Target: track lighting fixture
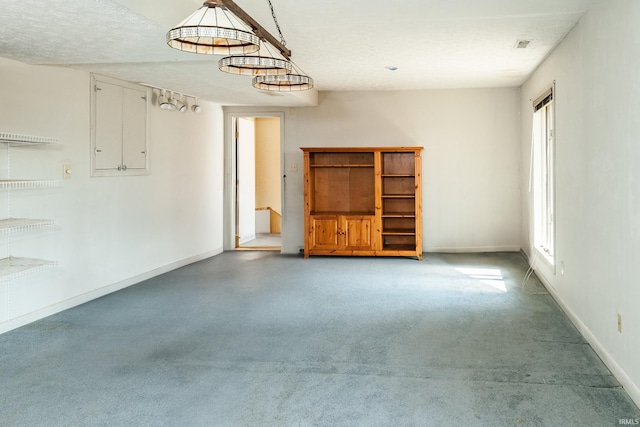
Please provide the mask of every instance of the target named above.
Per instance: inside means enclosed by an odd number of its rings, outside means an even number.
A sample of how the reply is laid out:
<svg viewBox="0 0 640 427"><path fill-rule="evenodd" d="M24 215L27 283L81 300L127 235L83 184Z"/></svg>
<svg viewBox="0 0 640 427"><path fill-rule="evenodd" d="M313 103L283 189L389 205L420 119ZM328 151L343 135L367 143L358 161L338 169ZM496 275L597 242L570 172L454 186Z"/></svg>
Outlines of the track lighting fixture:
<svg viewBox="0 0 640 427"><path fill-rule="evenodd" d="M193 99L193 103L191 107L191 110L196 113L200 113L204 110L202 108L198 103L197 99L195 96L169 90L148 84L144 83L139 83L140 85L159 91L159 94L157 100L157 104L161 109L169 111L177 111L182 113L189 110L189 98ZM167 92L169 92L170 96L167 96Z"/></svg>

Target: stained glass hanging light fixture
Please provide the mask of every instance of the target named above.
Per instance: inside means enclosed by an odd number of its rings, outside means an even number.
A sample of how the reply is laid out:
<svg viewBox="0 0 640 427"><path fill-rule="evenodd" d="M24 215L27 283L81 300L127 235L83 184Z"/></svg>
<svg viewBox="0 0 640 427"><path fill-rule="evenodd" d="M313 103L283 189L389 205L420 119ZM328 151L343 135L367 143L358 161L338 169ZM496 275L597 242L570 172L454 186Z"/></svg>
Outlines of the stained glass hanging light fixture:
<svg viewBox="0 0 640 427"><path fill-rule="evenodd" d="M262 75L254 77L252 81L253 88L269 91L286 92L310 90L314 87L313 79L300 70L292 61L292 69L291 73L284 75Z"/></svg>
<svg viewBox="0 0 640 427"><path fill-rule="evenodd" d="M206 0L203 6L167 33L167 42L169 46L184 51L202 54L227 55L219 61L219 70L229 73L254 76L253 86L261 90L285 92L308 90L314 87L313 79L297 68L291 60L291 51L288 49L274 11L271 0L267 0L280 38L278 40L231 0Z"/></svg>
<svg viewBox="0 0 640 427"><path fill-rule="evenodd" d="M233 55L238 54L248 54L258 51L260 47L260 39L253 31L251 27L226 7L221 0L206 0L203 6L167 33L167 44L173 48L184 51L201 54Z"/></svg>
<svg viewBox="0 0 640 427"><path fill-rule="evenodd" d="M246 55L233 55L221 59L218 64L221 71L233 74L246 75L281 75L290 73L292 70L292 63L286 59L267 42L263 41L258 52Z"/></svg>

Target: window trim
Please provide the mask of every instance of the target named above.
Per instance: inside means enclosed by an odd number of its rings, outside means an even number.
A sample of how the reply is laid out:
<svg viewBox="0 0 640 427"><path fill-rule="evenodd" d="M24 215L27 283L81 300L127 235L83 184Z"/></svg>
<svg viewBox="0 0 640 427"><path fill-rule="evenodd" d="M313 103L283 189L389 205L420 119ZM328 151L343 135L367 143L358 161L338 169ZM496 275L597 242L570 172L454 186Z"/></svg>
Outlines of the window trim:
<svg viewBox="0 0 640 427"><path fill-rule="evenodd" d="M531 174L532 184L529 189L533 191L532 203L533 223L532 246L555 272L556 244L556 124L555 116L556 106L556 95L555 81L532 101L533 112L532 119ZM546 135L543 142L537 139L535 126L537 121L536 114L544 109ZM541 196L546 199L543 206L539 206L537 201ZM538 194L543 183L546 186L542 195ZM542 225L542 221L547 222L546 226ZM548 211L542 215L541 210ZM546 236L539 236L544 232Z"/></svg>

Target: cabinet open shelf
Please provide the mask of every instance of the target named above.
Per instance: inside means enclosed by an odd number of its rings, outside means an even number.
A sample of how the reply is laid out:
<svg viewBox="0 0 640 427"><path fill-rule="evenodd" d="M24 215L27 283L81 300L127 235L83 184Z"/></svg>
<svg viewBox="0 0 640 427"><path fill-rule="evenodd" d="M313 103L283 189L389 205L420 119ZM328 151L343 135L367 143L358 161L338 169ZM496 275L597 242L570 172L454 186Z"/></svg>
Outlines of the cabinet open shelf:
<svg viewBox="0 0 640 427"><path fill-rule="evenodd" d="M408 256L422 257L421 210L421 147L346 147L322 148L303 148L305 164L305 257L312 255Z"/></svg>

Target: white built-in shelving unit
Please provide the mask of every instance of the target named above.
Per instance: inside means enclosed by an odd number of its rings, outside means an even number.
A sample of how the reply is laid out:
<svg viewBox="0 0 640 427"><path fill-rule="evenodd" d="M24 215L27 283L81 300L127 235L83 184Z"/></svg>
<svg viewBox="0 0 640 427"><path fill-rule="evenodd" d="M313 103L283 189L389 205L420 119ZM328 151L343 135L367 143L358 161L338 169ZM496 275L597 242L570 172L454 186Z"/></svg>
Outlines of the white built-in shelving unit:
<svg viewBox="0 0 640 427"><path fill-rule="evenodd" d="M60 183L56 180L28 179L12 179L11 156L11 147L26 147L47 144L57 144L58 140L54 138L0 132L0 143L7 145L7 156L6 179L0 180L0 190L7 192L7 218L0 218L0 236L7 236L7 257L0 259L0 282L8 281L57 266L57 262L46 260L13 256L11 252L11 235L18 233L27 232L45 229L55 226L55 221L47 219L15 218L11 216L11 191L16 190L50 188L57 187Z"/></svg>

